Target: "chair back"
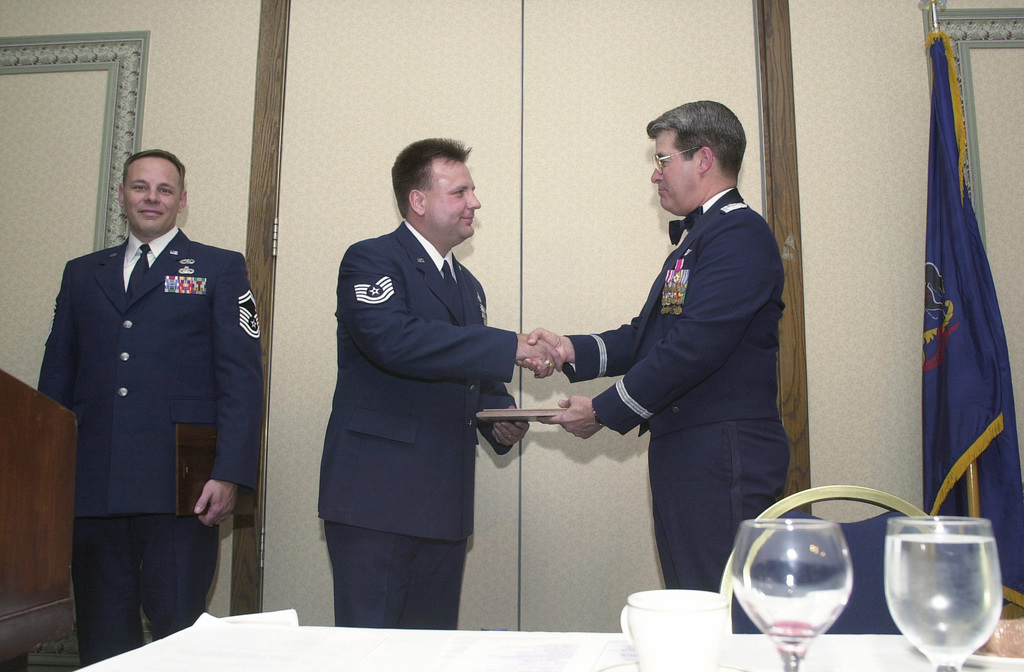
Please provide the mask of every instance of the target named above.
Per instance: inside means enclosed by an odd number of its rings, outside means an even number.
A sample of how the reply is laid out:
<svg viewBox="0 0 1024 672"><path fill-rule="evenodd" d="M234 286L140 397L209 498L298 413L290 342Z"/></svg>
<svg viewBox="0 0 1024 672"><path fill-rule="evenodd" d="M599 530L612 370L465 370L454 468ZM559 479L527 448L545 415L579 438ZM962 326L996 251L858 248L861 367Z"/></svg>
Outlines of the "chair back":
<svg viewBox="0 0 1024 672"><path fill-rule="evenodd" d="M887 519L897 515L925 516L925 512L907 501L884 492L860 486L821 486L790 495L762 512L756 519L815 517L793 509L816 502L839 500L866 502L887 510L882 514L863 520L840 524L849 546L854 577L853 588L848 604L828 632L836 634L900 634L889 613L884 594L884 548ZM760 632L737 603L732 608L733 632L754 633ZM721 584L721 593L732 600L732 557L730 556Z"/></svg>

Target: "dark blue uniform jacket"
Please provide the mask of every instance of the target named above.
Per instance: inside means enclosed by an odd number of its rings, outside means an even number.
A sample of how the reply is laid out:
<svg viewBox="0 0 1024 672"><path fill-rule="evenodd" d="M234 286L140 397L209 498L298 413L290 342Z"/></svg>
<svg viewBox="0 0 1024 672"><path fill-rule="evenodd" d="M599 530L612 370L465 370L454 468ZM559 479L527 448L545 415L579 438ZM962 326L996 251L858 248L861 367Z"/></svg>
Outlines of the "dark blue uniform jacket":
<svg viewBox="0 0 1024 672"><path fill-rule="evenodd" d="M517 338L514 332L485 327L486 303L483 287L463 265L455 263L462 306L449 300L442 276L418 240L403 224L391 234L351 245L340 264L338 287L338 379L322 457L318 514L325 520L406 535L445 540L466 539L472 532L478 409L513 407L514 401L501 382L513 379ZM492 442L489 423L479 429L499 454L510 449Z"/></svg>
<svg viewBox="0 0 1024 672"><path fill-rule="evenodd" d="M125 514L172 513L175 508L175 423L215 426L218 430L217 455L212 477L252 489L256 482L263 398L263 383L256 311L242 254L190 241L181 231L158 256L130 304L125 297L123 267L126 244L77 258L66 265L41 369L39 390L75 412L78 422L75 516L108 516Z"/></svg>

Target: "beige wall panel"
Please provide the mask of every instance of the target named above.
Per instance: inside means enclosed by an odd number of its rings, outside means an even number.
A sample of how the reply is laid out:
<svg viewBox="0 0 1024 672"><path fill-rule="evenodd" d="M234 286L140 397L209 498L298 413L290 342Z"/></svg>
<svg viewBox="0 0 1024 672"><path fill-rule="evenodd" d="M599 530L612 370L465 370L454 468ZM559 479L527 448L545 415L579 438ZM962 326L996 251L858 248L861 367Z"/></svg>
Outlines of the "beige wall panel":
<svg viewBox="0 0 1024 672"><path fill-rule="evenodd" d="M1021 235L1024 209L1024 157L1021 153L1019 140L1024 122L1024 49L1002 49L973 49L971 55L974 100L978 133L979 175L982 186L984 221L984 239L1000 304L1015 387L1018 435L1024 423L1024 264L1024 239Z"/></svg>
<svg viewBox="0 0 1024 672"><path fill-rule="evenodd" d="M4 288L0 295L0 368L35 388L64 265L68 260L92 251L95 234L95 221L107 80L106 72L69 72L0 76L0 174L0 282Z"/></svg>
<svg viewBox="0 0 1024 672"><path fill-rule="evenodd" d="M379 4L317 0L293 0L290 29L274 347L274 370L268 475L265 609L297 606L302 624L333 624L332 580L322 525L317 516L319 466L336 376L336 291L338 264L350 243L391 232L401 220L391 189L390 168L398 152L410 142L426 137L451 136L475 148L469 162L482 206L476 218L477 235L454 251L486 287L490 325L517 331L519 326L519 207L520 32L519 3L439 2L402 1ZM517 458L496 458L487 448L478 459L476 531L468 558L460 624L464 627L516 628Z"/></svg>
<svg viewBox="0 0 1024 672"><path fill-rule="evenodd" d="M259 0L179 0L171 5L159 0L81 0L69 3L58 0L4 0L0 5L0 36L56 35L129 31L151 31L141 143L142 148L163 147L177 154L187 166L188 210L177 220L187 235L202 242L241 251L245 250L256 53L258 40ZM210 610L219 616L229 613L230 569L230 537L226 530L222 532L221 564L212 594ZM68 251L67 257L44 271L52 281L49 300L50 311L65 260L89 250ZM86 225L91 233L95 216L95 187L88 216L68 224L76 226ZM97 172L99 153L94 154L80 170ZM68 97L63 103L74 109L78 102Z"/></svg>
<svg viewBox="0 0 1024 672"><path fill-rule="evenodd" d="M922 308L921 300L929 113L929 92L921 15L915 8L887 2L857 4L791 0L791 11L804 270L812 485L843 483L865 485L889 491L921 504L920 379Z"/></svg>
<svg viewBox="0 0 1024 672"><path fill-rule="evenodd" d="M669 214L661 210L655 187L651 182L653 142L646 138L645 125L661 113L689 100L714 99L725 103L739 115L748 135L747 159L739 187L754 208L762 210L756 61L750 0L680 3L668 0L641 4L612 0L599 2L525 2L524 234L524 328L543 326L562 333L586 333L614 328L637 315L670 248L667 232ZM556 429L538 427L528 436L522 460L523 477L522 628L528 630L615 631L626 596L636 590L662 587L653 534L646 451L648 437L620 436L606 429L585 442ZM569 386L561 375L551 380L525 379L526 403L549 407L572 394L592 396L607 388L614 378Z"/></svg>
<svg viewBox="0 0 1024 672"><path fill-rule="evenodd" d="M179 222L189 236L208 244L244 251L259 14L259 0L180 0L171 6L159 0L142 0L128 3L117 0L83 0L71 3L55 0L5 0L0 6L0 35L7 36L151 31L141 148L163 147L177 154L188 168L189 208Z"/></svg>
<svg viewBox="0 0 1024 672"><path fill-rule="evenodd" d="M790 0L801 195L812 484L849 483L881 488L921 505L921 451L920 370L922 317L921 288L925 238L930 86L922 16L915 8L883 1L858 4ZM988 69L991 88L1006 87L997 105L1006 104L1014 94L1006 84L1006 76L1020 80L1019 62ZM954 8L1012 7L1020 3L964 0ZM1017 211L1012 201L1019 188L1002 193L1001 219ZM999 144L1008 129L1004 122L987 130L990 144ZM824 504L815 510L824 515L842 515ZM1005 288L1012 281L999 283L1007 320Z"/></svg>

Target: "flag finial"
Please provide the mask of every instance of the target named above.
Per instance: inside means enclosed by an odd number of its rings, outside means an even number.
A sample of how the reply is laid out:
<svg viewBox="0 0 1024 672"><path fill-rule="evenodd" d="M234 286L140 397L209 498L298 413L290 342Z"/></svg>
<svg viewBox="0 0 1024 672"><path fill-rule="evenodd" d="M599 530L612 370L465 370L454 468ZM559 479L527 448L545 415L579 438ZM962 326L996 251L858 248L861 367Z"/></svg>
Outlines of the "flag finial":
<svg viewBox="0 0 1024 672"><path fill-rule="evenodd" d="M919 7L922 11L929 10L931 15L930 20L931 33L939 32L938 11L939 7L945 10L947 0L920 0Z"/></svg>

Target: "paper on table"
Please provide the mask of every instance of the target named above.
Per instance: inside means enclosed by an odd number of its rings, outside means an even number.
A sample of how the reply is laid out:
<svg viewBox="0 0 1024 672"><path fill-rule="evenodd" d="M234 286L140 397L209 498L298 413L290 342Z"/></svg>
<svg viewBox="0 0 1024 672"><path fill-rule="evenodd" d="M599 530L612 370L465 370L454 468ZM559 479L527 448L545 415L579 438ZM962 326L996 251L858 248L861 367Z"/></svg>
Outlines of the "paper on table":
<svg viewBox="0 0 1024 672"><path fill-rule="evenodd" d="M635 664L638 659L637 653L634 646L627 639L616 639L606 643L594 668L599 670L612 669L622 666L624 668L631 663Z"/></svg>
<svg viewBox="0 0 1024 672"><path fill-rule="evenodd" d="M224 619L209 617L191 627L160 640L83 669L89 672L181 672L191 670L217 670L221 672L307 672L311 670L355 670L389 636L385 630L357 630L345 633L344 646L336 646L340 629L332 627L294 627L253 623L243 625L224 623Z"/></svg>
<svg viewBox="0 0 1024 672"><path fill-rule="evenodd" d="M220 624L251 624L266 625L299 626L296 609L287 609L278 611L239 615L220 618L204 613L196 622L193 627L199 627L214 626Z"/></svg>
<svg viewBox="0 0 1024 672"><path fill-rule="evenodd" d="M493 632L468 636L456 631L445 635L447 642L439 647L436 632L431 647L421 646L415 649L420 665L417 669L439 669L445 672L580 672L591 672L599 668L594 663L599 660L621 661L622 657L606 651L606 635L574 633L568 636L545 633L519 633ZM384 653L390 643L384 643L372 656L374 664L399 662L400 658L388 659ZM384 664L373 669L414 669L406 666ZM403 642L402 648L407 648L412 642ZM407 654L401 659L410 660Z"/></svg>
<svg viewBox="0 0 1024 672"><path fill-rule="evenodd" d="M551 409L512 409L486 409L477 413L477 419L487 421L499 421L503 420L520 421L528 421L535 420L539 418L552 417L563 413L566 409L557 408Z"/></svg>

